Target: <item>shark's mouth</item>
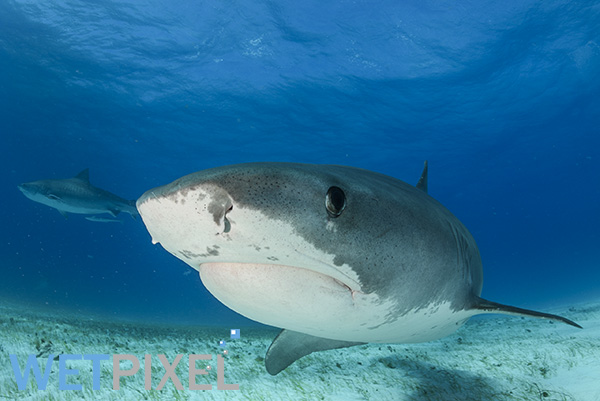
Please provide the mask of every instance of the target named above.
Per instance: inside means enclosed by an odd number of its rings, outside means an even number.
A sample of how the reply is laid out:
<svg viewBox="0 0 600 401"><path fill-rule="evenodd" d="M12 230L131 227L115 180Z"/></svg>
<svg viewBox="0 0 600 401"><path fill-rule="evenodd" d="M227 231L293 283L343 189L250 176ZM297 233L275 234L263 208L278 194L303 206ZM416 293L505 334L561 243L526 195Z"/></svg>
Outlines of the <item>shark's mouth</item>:
<svg viewBox="0 0 600 401"><path fill-rule="evenodd" d="M224 304L235 311L251 319L266 324L304 332L315 332L323 334L330 330L338 331L341 320L352 317L361 307L361 301L366 296L357 289L330 276L303 268L281 265L240 263L204 263L199 266L200 277L207 289Z"/></svg>

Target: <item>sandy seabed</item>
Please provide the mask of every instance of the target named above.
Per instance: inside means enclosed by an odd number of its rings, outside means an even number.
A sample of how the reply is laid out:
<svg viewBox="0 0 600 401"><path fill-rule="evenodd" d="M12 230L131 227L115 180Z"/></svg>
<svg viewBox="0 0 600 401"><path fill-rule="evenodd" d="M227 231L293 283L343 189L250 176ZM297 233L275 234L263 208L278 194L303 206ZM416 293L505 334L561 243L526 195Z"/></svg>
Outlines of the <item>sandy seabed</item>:
<svg viewBox="0 0 600 401"><path fill-rule="evenodd" d="M278 330L266 328L241 328L241 339L229 340L229 327L173 327L123 322L115 322L78 315L50 314L12 306L0 306L0 399L21 400L308 400L461 400L521 400L600 401L600 303L587 303L553 311L574 320L585 328L580 330L567 325L543 320L499 316L474 318L454 334L438 341L419 344L372 344L312 354L296 362L277 376L270 376L264 369L264 354ZM54 360L46 390L39 390L32 373L25 389L19 391L9 354L16 355L22 371L29 354L35 354L43 373L49 355L70 354L110 354L112 359L100 363L100 390L92 390L92 361L68 360L65 366L69 369L77 369L79 374L67 376L67 384L82 384L82 390L59 390L59 362ZM120 390L113 390L112 354L133 354L139 359L141 366L138 374L120 379ZM196 384L212 384L212 390L188 390L188 354L211 354L213 360L196 362L197 369L212 365L207 375L196 375ZM155 390L166 371L157 357L163 353L171 364L179 353L184 356L175 370L185 390L177 390L170 378L160 391ZM225 384L239 384L239 390L217 390L217 354L223 355ZM144 354L152 355L152 390L144 390ZM121 362L121 369L131 369L131 362ZM226 347L219 346L219 340L226 340Z"/></svg>

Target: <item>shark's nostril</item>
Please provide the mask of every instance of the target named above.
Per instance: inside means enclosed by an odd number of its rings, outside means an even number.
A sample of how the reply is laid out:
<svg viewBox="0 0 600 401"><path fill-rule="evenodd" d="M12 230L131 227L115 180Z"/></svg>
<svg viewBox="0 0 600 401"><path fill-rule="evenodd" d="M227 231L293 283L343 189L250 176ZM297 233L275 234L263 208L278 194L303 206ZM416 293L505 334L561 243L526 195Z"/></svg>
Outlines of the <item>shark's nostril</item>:
<svg viewBox="0 0 600 401"><path fill-rule="evenodd" d="M228 213L233 209L233 205L231 205L227 210L224 215L224 233L228 233L231 229L231 224L227 217L227 213Z"/></svg>

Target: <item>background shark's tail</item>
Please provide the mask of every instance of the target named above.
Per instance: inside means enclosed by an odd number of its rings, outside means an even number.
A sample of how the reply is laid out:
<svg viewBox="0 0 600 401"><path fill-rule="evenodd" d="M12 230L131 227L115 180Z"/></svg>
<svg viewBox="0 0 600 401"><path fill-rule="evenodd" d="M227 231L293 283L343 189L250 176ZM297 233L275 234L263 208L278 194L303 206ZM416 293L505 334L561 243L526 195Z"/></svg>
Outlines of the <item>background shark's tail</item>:
<svg viewBox="0 0 600 401"><path fill-rule="evenodd" d="M481 311L483 313L497 313L520 316L540 318L552 320L560 321L578 328L582 328L580 325L568 319L561 316L525 309L497 303L477 297L475 306L473 309Z"/></svg>

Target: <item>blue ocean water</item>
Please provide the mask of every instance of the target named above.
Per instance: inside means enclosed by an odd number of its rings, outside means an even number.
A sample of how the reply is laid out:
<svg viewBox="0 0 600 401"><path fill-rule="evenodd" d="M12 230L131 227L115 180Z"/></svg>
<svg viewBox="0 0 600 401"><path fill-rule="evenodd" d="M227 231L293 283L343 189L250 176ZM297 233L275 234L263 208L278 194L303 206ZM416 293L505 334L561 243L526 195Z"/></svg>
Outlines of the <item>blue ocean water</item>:
<svg viewBox="0 0 600 401"><path fill-rule="evenodd" d="M19 183L40 179L71 177L89 167L92 184L129 199L192 172L211 167L249 161L284 161L351 165L384 173L414 184L425 160L429 160L429 192L468 226L478 243L484 263L484 298L525 307L548 307L600 296L600 4L596 1L517 1L501 2L368 1L294 2L215 0L211 1L7 0L0 2L0 152L2 196L0 244L1 269L0 298L36 307L100 314L116 318L199 324L250 324L219 303L204 288L195 272L152 242L142 222L122 215L123 224L101 224L73 214L66 220L57 211L27 199L16 189Z"/></svg>

